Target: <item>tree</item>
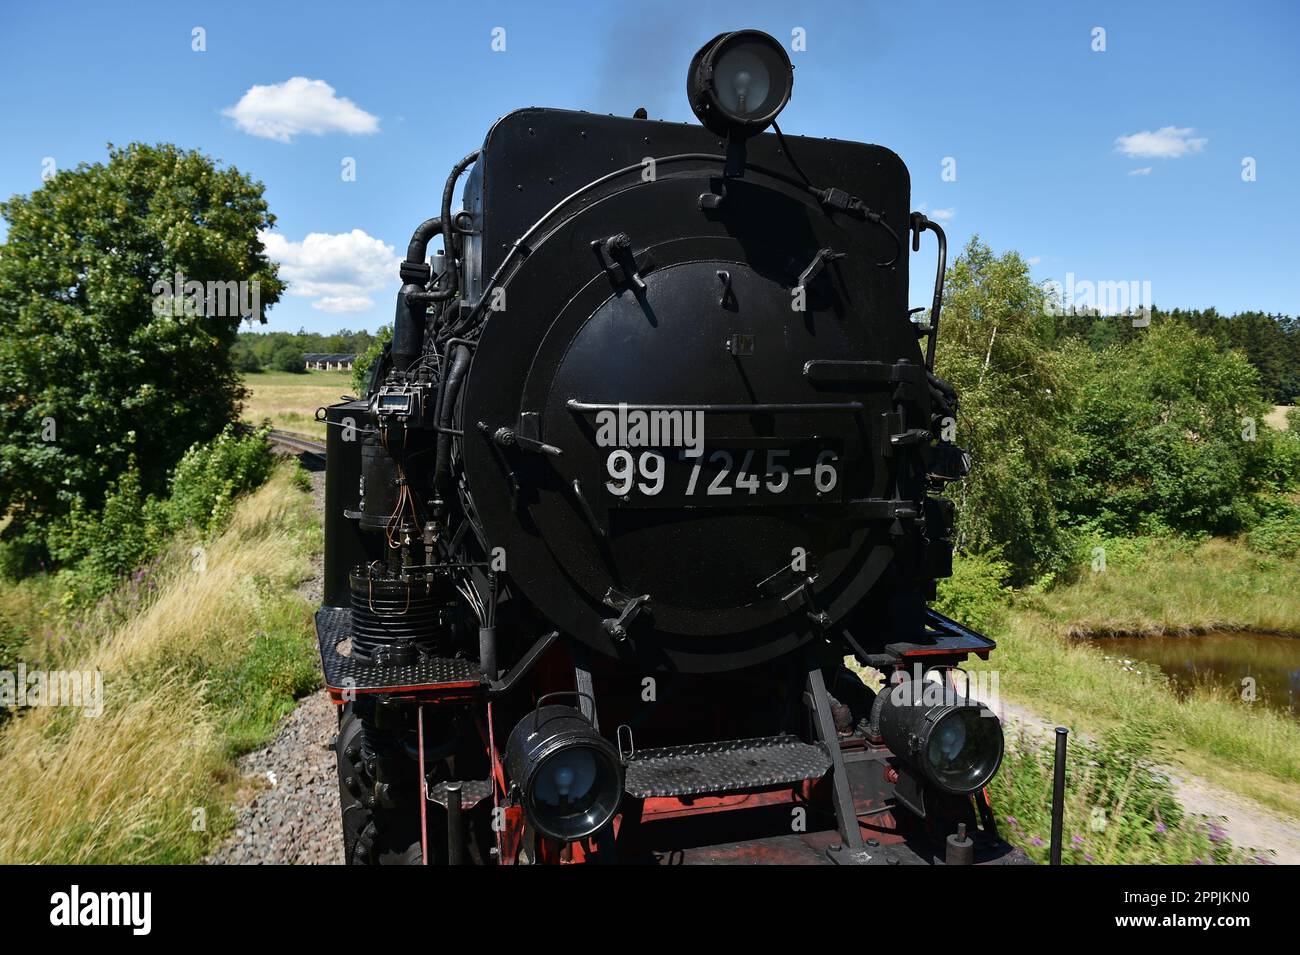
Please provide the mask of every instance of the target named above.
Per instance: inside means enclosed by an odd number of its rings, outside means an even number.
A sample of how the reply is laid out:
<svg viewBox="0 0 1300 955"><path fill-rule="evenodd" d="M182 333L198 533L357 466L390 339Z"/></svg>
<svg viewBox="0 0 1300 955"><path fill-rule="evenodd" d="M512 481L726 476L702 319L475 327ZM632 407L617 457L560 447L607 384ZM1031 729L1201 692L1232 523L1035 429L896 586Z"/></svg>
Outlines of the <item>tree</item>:
<svg viewBox="0 0 1300 955"><path fill-rule="evenodd" d="M305 359L302 351L289 344L283 344L272 353L271 364L276 370L295 373L305 373Z"/></svg>
<svg viewBox="0 0 1300 955"><path fill-rule="evenodd" d="M1073 522L1094 524L1111 533L1168 529L1189 533L1232 533L1252 520L1252 495L1268 488L1277 437L1263 422L1268 408L1262 398L1259 372L1243 354L1195 331L1189 324L1171 321L1153 325L1126 347L1113 347L1081 356L1071 372L1077 398L1067 438L1076 450L1057 474L1058 504Z"/></svg>
<svg viewBox="0 0 1300 955"><path fill-rule="evenodd" d="M1052 566L1063 554L1054 505L1051 475L1068 406L1066 391L1069 377L1059 355L1052 348L1056 328L1043 290L1033 283L1026 263L1015 251L998 256L975 235L947 273L935 371L956 388L961 400L955 440L973 453L972 473L952 490L958 505L957 546L977 552L1000 553L1013 567L1013 580L1018 582Z"/></svg>
<svg viewBox="0 0 1300 955"><path fill-rule="evenodd" d="M373 363L382 355L384 347L392 340L392 326L386 325L381 327L378 333L358 356L355 362L351 381L354 392L358 395L366 395Z"/></svg>
<svg viewBox="0 0 1300 955"><path fill-rule="evenodd" d="M13 518L5 534L40 537L47 518L67 514L75 504L94 511L134 459L142 495L164 490L169 471L192 444L215 437L237 414L243 392L231 360L244 303L257 299L262 310L276 303L284 287L257 234L273 225L260 183L199 153L167 145L110 147L107 163L85 163L57 174L33 193L0 204L10 230L0 252L0 510Z"/></svg>

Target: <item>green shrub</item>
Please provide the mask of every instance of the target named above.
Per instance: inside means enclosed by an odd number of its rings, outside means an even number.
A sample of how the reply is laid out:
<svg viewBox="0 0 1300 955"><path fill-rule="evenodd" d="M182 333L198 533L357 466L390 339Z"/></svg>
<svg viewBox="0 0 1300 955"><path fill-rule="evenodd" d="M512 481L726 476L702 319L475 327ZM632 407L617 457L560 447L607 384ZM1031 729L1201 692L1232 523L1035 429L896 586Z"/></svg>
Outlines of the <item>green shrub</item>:
<svg viewBox="0 0 1300 955"><path fill-rule="evenodd" d="M1005 584L1011 572L1010 564L991 555L961 555L954 558L952 577L939 581L937 599L931 603L934 609L977 631L987 633L997 630L1002 623L1009 605L1011 589Z"/></svg>
<svg viewBox="0 0 1300 955"><path fill-rule="evenodd" d="M192 526L205 536L220 530L228 518L235 499L241 494L260 486L269 477L275 461L264 431L240 434L231 424L212 442L193 446L183 456L172 477L170 498L166 507L170 524L176 528Z"/></svg>
<svg viewBox="0 0 1300 955"><path fill-rule="evenodd" d="M1098 740L1071 738L1068 754L1062 861L1067 864L1173 864L1206 863L1232 864L1252 861L1248 851L1234 846L1215 821L1186 813L1178 803L1173 784L1160 768L1161 756L1150 741L1158 736L1158 727L1133 720ZM1040 863L1049 860L1053 753L1048 746L1023 737L1009 743L1002 767L990 786L990 798L998 815L1002 835Z"/></svg>
<svg viewBox="0 0 1300 955"><path fill-rule="evenodd" d="M366 394L372 365L381 355L385 346L392 340L392 326L383 326L375 339L356 359L351 380L354 393L360 396Z"/></svg>
<svg viewBox="0 0 1300 955"><path fill-rule="evenodd" d="M64 568L70 585L80 598L99 597L113 588L120 577L144 563L164 546L169 534L168 520L163 506L158 500L144 495L140 486L139 472L132 465L122 474L107 493L102 510L95 512L78 502L66 516L56 521L47 537L51 558Z"/></svg>
<svg viewBox="0 0 1300 955"><path fill-rule="evenodd" d="M301 373L306 373L304 357L302 352L286 345L272 354L271 364L273 368L282 372Z"/></svg>
<svg viewBox="0 0 1300 955"><path fill-rule="evenodd" d="M1259 506L1261 515L1247 537L1250 546L1257 551L1279 557L1288 558L1300 556L1300 507L1282 497L1274 496L1261 499Z"/></svg>

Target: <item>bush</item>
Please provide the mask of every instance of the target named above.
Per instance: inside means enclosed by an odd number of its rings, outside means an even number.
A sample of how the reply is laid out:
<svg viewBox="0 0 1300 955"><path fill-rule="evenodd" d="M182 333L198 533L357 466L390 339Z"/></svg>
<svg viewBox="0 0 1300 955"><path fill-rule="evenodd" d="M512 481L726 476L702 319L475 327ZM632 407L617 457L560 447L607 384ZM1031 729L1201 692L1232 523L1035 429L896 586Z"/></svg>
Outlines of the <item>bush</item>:
<svg viewBox="0 0 1300 955"><path fill-rule="evenodd" d="M275 461L264 431L240 434L231 424L212 442L196 445L189 449L178 464L171 481L172 493L167 505L168 520L173 528L192 526L204 535L210 535L223 527L238 496L259 486L269 477Z"/></svg>
<svg viewBox="0 0 1300 955"><path fill-rule="evenodd" d="M306 371L303 353L291 347L283 347L273 354L271 363L274 369L282 372L305 373Z"/></svg>
<svg viewBox="0 0 1300 955"><path fill-rule="evenodd" d="M990 633L1000 628L1008 609L1011 589L1005 584L1012 570L1008 563L989 555L960 555L954 557L952 577L938 581L938 598L930 604L934 609L979 632Z"/></svg>
<svg viewBox="0 0 1300 955"><path fill-rule="evenodd" d="M1232 534L1250 523L1252 495L1268 486L1273 434L1260 426L1250 441L1248 422L1263 422L1265 407L1260 396L1258 373L1240 353L1223 350L1215 341L1179 324L1155 325L1131 342L1079 357L1074 373L1077 396L1069 421L1071 453L1056 459L1057 506L1076 524L1090 524L1113 534L1156 531L1166 527L1182 533Z"/></svg>
<svg viewBox="0 0 1300 955"><path fill-rule="evenodd" d="M139 472L130 466L114 484L108 493L101 511L93 511L78 503L66 517L57 521L48 537L51 557L68 571L73 588L83 598L101 596L112 588L120 577L141 565L164 547L170 529L165 508L157 499L144 496L141 490Z"/></svg>
<svg viewBox="0 0 1300 955"><path fill-rule="evenodd" d="M365 351L359 354L354 364L352 383L354 394L361 396L366 395L372 366L381 356L385 347L392 340L392 326L383 326L374 340Z"/></svg>
<svg viewBox="0 0 1300 955"><path fill-rule="evenodd" d="M77 502L69 514L55 522L46 536L50 557L59 566L73 603L83 604L109 593L123 576L140 567L163 550L171 536L188 528L205 537L222 529L238 496L263 484L270 474L275 460L263 432L241 433L231 424L213 441L194 445L184 454L172 477L170 498L161 499L143 494L138 470L130 466L111 487L100 511Z"/></svg>
<svg viewBox="0 0 1300 955"><path fill-rule="evenodd" d="M1175 864L1202 863L1237 864L1251 860L1247 852L1232 845L1221 828L1210 820L1185 813L1177 801L1173 785L1159 766L1161 754L1151 744L1160 727L1133 721L1097 740L1075 737L1071 740L1068 759L1062 861L1067 864ZM1001 769L989 787L992 802L1004 825L1002 835L1025 850L1036 862L1048 861L1053 757L1050 749L1023 737L1009 742Z"/></svg>
<svg viewBox="0 0 1300 955"><path fill-rule="evenodd" d="M1260 517L1248 535L1248 542L1251 548L1260 552L1283 558L1300 557L1300 506L1280 497L1267 497L1259 502Z"/></svg>

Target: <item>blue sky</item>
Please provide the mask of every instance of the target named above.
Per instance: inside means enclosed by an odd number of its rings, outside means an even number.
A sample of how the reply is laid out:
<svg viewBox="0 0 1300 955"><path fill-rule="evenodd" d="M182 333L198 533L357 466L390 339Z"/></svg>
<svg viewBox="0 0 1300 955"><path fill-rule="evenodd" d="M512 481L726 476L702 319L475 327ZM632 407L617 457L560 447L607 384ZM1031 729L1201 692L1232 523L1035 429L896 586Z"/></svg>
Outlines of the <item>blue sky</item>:
<svg viewBox="0 0 1300 955"><path fill-rule="evenodd" d="M794 52L796 91L781 120L785 132L877 142L896 150L912 169L913 205L941 218L957 247L977 232L997 250L1014 249L1029 259L1038 280L1149 281L1156 304L1300 313L1293 271L1300 242L1300 5L1293 2L794 3L790 2L545 3L389 4L321 1L294 8L275 3L8 3L0 13L0 195L37 189L46 156L61 168L104 158L106 142L166 141L201 150L260 179L278 221L271 247L295 288L270 312L268 330L374 328L391 319L396 260L418 221L434 212L449 165L478 144L495 117L527 104L626 113L643 104L654 118L688 121L683 79L690 54L725 28L759 27L788 42L797 27L805 30L806 51ZM927 304L932 245L914 265L912 304ZM944 157L956 160L956 181L942 180ZM193 28L205 30L206 52L192 50ZM504 28L505 51L492 51L493 29ZM1255 160L1255 182L1242 181L1245 157ZM341 177L345 157L355 159L356 181ZM1096 27L1105 29L1105 52L1093 51Z"/></svg>

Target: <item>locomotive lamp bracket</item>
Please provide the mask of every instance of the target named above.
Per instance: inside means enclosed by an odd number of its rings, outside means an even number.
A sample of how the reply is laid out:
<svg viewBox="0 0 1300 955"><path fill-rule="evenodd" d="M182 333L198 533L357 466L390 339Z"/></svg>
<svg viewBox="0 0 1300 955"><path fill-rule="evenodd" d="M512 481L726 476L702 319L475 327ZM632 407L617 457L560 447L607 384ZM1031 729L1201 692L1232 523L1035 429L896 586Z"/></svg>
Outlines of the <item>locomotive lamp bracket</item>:
<svg viewBox="0 0 1300 955"><path fill-rule="evenodd" d="M647 252L643 252L639 255L634 254L631 237L626 233L618 233L602 239L593 240L591 245L604 269L617 287L628 286L639 292L644 292L646 288L643 275L653 270L655 266L654 258Z"/></svg>
<svg viewBox="0 0 1300 955"><path fill-rule="evenodd" d="M805 290L808 284L816 278L829 263L846 257L847 253L837 252L827 246L818 250L811 261L801 273L797 279L795 287L801 290Z"/></svg>

